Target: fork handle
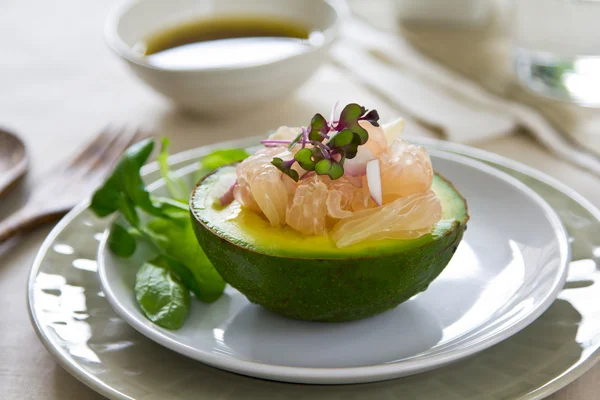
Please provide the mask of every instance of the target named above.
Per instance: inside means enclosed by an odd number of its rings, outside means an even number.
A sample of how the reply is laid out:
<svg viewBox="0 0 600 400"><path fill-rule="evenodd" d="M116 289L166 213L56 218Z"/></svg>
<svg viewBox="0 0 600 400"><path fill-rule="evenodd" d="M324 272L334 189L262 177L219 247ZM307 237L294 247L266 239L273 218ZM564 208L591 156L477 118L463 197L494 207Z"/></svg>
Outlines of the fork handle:
<svg viewBox="0 0 600 400"><path fill-rule="evenodd" d="M33 207L29 207L26 205L0 222L0 243L1 243L17 235L26 233L37 227L47 223L55 221L65 214L64 210L52 213L38 213Z"/></svg>

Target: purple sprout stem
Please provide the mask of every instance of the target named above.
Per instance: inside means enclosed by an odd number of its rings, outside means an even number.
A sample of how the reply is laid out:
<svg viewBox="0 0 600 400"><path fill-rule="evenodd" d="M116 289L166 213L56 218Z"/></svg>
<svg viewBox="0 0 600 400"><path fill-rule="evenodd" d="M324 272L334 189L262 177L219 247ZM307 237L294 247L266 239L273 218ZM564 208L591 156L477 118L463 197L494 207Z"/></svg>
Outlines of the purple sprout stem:
<svg viewBox="0 0 600 400"><path fill-rule="evenodd" d="M309 177L314 171L305 171L307 172L303 173L299 179L300 180L302 180Z"/></svg>
<svg viewBox="0 0 600 400"><path fill-rule="evenodd" d="M289 140L281 140L271 139L267 139L265 140L261 140L260 143L263 144L267 145L272 144L289 144L293 141Z"/></svg>
<svg viewBox="0 0 600 400"><path fill-rule="evenodd" d="M308 131L306 127L304 126L301 127L302 131L302 148L303 150L308 142Z"/></svg>
<svg viewBox="0 0 600 400"><path fill-rule="evenodd" d="M316 141L310 141L310 143L319 148L323 155L326 159L331 159L331 154L330 156L331 149L326 145L320 142Z"/></svg>
<svg viewBox="0 0 600 400"><path fill-rule="evenodd" d="M335 115L336 110L339 103L339 99L333 106L330 115L330 120L329 125L330 129L333 129L333 127Z"/></svg>
<svg viewBox="0 0 600 400"><path fill-rule="evenodd" d="M291 160L285 162L281 165L284 166L286 168L291 168L295 162L296 161L295 159L291 159Z"/></svg>

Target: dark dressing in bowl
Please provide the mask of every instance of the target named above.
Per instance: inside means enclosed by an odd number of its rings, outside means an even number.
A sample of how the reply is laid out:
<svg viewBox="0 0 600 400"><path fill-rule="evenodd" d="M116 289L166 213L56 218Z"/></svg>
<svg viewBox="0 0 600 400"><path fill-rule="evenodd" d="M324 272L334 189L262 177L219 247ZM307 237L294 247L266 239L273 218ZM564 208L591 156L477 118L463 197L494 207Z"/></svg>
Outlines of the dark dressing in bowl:
<svg viewBox="0 0 600 400"><path fill-rule="evenodd" d="M323 43L324 35L318 31L312 31L307 27L295 21L283 19L279 17L241 16L223 16L193 21L173 26L151 35L136 44L133 49L145 58L151 66L168 69L201 69L246 67L264 64L291 57Z"/></svg>

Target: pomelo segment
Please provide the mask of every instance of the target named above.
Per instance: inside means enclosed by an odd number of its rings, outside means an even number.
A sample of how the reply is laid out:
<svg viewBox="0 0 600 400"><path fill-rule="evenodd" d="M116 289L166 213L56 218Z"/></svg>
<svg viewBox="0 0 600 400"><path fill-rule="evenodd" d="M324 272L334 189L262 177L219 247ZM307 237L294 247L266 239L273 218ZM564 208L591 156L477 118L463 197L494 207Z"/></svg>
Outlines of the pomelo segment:
<svg viewBox="0 0 600 400"><path fill-rule="evenodd" d="M370 122L362 120L357 123L368 132L369 138L367 142L363 146L359 147L359 151L364 147L368 148L373 155L377 157L386 152L388 145L385 133L381 126L373 126Z"/></svg>
<svg viewBox="0 0 600 400"><path fill-rule="evenodd" d="M329 216L336 219L346 218L353 215L352 208L352 202L355 196L360 194L360 189L346 177L335 180L325 179L329 181L327 198L326 202Z"/></svg>
<svg viewBox="0 0 600 400"><path fill-rule="evenodd" d="M353 215L352 206L352 201L360 189L355 186L344 177L333 181L329 177L312 175L298 184L290 205L287 210L286 223L296 230L308 235L327 234L327 217L338 219L349 217Z"/></svg>
<svg viewBox="0 0 600 400"><path fill-rule="evenodd" d="M393 202L380 207L368 209L356 212L352 217L341 219L335 226L332 232L332 237L338 247L345 247L364 240L387 239L411 239L421 236L430 232L433 225L442 218L442 209L440 201L432 190L426 192L415 194L405 197L399 198Z"/></svg>
<svg viewBox="0 0 600 400"><path fill-rule="evenodd" d="M429 155L423 147L410 144L398 137L404 126L402 119L386 127L390 137L397 137L388 145L388 139L383 128L361 119L358 124L368 132L369 140L359 148L355 158L346 160L344 164L345 175L333 181L327 176L318 176L313 172L307 173L295 162L292 167L301 178L298 183L272 165L273 158L278 157L284 160L292 160L296 152L302 147L298 144L290 151L285 144L271 143L275 146L263 149L241 163L237 168L237 185L233 192L235 199L245 207L266 217L273 228L287 225L306 235L324 235L334 226L333 239L340 248L363 240L392 238L403 239L415 238L430 232L431 228L441 217L440 202L431 190L433 170ZM295 138L303 129L283 126L270 137L274 139L289 140Z"/></svg>
<svg viewBox="0 0 600 400"><path fill-rule="evenodd" d="M388 143L392 143L395 139L399 138L404 130L405 126L405 122L403 118L398 118L398 119L383 125L382 128L385 134Z"/></svg>
<svg viewBox="0 0 600 400"><path fill-rule="evenodd" d="M380 157L381 165L381 174L384 203L393 201L397 198L427 191L431 187L433 174L433 170L430 158L425 148L411 144L401 139L396 139L392 143L386 153Z"/></svg>
<svg viewBox="0 0 600 400"><path fill-rule="evenodd" d="M237 171L238 184L234 190L234 196L236 200L246 207L258 212L262 212L269 221L272 227L284 226L286 217L286 211L288 203L288 188L282 179L282 174L271 162L274 157L279 157L283 159L291 159L292 153L281 147L277 148L269 148L261 150L248 158L238 166Z"/></svg>
<svg viewBox="0 0 600 400"><path fill-rule="evenodd" d="M296 138L298 134L302 132L302 129L299 127L293 127L281 126L274 132L268 137L269 139L282 140L292 140Z"/></svg>
<svg viewBox="0 0 600 400"><path fill-rule="evenodd" d="M327 185L320 180L316 175L305 180L296 190L291 205L288 207L285 221L288 225L297 230L308 235L322 235L327 232L326 227L327 206L326 203L328 191Z"/></svg>

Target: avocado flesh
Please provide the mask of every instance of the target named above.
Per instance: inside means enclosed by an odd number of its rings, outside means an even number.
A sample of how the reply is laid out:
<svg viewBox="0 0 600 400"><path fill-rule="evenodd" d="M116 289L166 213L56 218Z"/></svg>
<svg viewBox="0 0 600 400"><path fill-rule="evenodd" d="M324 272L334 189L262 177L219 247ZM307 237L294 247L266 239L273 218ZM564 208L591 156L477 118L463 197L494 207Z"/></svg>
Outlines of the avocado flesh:
<svg viewBox="0 0 600 400"><path fill-rule="evenodd" d="M306 236L290 228L273 228L264 217L244 209L235 201L225 207L215 206L212 190L219 180L230 179L235 172L234 167L223 167L201 181L191 196L191 211L195 233L206 254L225 281L245 295L250 301L289 318L318 321L341 321L361 319L390 309L426 289L448 264L463 235L468 217L466 202L451 184L439 175L434 176L432 188L441 201L444 218L434 226L432 233L413 240L388 240L366 241L339 249L328 236Z"/></svg>

